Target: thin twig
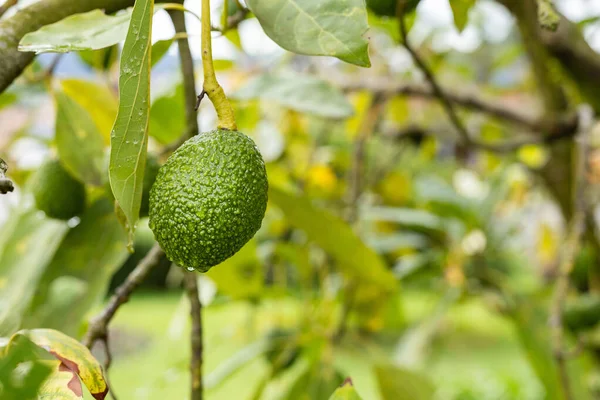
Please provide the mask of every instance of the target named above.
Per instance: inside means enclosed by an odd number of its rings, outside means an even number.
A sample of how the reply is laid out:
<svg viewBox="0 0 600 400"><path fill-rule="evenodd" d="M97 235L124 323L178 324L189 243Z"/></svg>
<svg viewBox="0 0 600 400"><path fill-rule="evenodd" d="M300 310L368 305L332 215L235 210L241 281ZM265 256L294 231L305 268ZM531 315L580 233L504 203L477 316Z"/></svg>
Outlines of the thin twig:
<svg viewBox="0 0 600 400"><path fill-rule="evenodd" d="M567 355L564 349L564 335L562 315L564 305L569 289L569 276L574 267L575 259L579 249L581 240L585 227L585 218L587 206L586 196L587 168L587 161L589 150L589 137L593 119L593 111L588 107L581 110L581 121L580 132L578 136L578 154L574 190L575 200L573 204L574 209L559 268L550 313L550 327L552 335L553 352L557 363L559 375L565 399L570 400L574 399L572 392L566 363Z"/></svg>
<svg viewBox="0 0 600 400"><path fill-rule="evenodd" d="M164 253L157 243L151 249L135 268L127 277L125 281L116 289L114 294L100 313L90 321L88 328L83 340L83 344L91 349L95 342L107 336L108 332L107 327L110 322L120 307L128 301L130 296L139 286L144 280L149 273L160 261Z"/></svg>
<svg viewBox="0 0 600 400"><path fill-rule="evenodd" d="M445 110L449 118L459 133L463 143L467 145L472 142L468 132L465 126L455 111L453 103L449 99L438 83L433 73L426 64L408 42L406 24L404 12L406 4L406 0L398 0L397 13L399 24L400 35L404 48L408 51L415 63L424 74L437 98L438 98Z"/></svg>
<svg viewBox="0 0 600 400"><path fill-rule="evenodd" d="M469 147L502 154L511 152L528 145L548 145L558 141L572 137L577 131L577 122L573 120L573 126L563 129L557 129L551 134L544 136L539 136L528 138L513 139L501 142L493 143L489 143L478 140L473 140L469 143ZM435 136L435 132L442 130L446 131L447 129L442 127L427 127L414 124L408 124L408 125L398 128L393 131L384 134L385 137L397 139L398 138L409 137L417 135L424 135ZM453 129L449 126L448 129Z"/></svg>
<svg viewBox="0 0 600 400"><path fill-rule="evenodd" d="M244 7L240 7L240 8L235 14L228 17L227 20L227 25L223 27L211 26L211 30L215 32L220 32L218 33L225 34L228 30L237 28L241 22L245 20L250 11L250 10Z"/></svg>
<svg viewBox="0 0 600 400"><path fill-rule="evenodd" d="M2 17L9 9L17 4L18 0L8 0L1 6L0 7L0 17Z"/></svg>
<svg viewBox="0 0 600 400"><path fill-rule="evenodd" d="M191 400L203 400L203 376L202 372L203 354L202 315L201 317L202 306L200 302L196 273L186 271L184 277L184 287L190 303L190 313L192 322L191 337L191 361L190 365L191 381ZM179 40L180 61L184 82L185 96L186 130L180 141L184 141L199 133L199 128L197 118L197 110L205 94L204 90L197 96L194 74L193 60L190 51L187 35ZM174 11L170 13L175 28L178 33L185 33L186 29L184 17L182 12Z"/></svg>
<svg viewBox="0 0 600 400"><path fill-rule="evenodd" d="M12 192L14 189L14 185L12 181L10 179L6 178L6 173L8 169L8 165L1 157L0 159L0 194L7 194L8 192Z"/></svg>
<svg viewBox="0 0 600 400"><path fill-rule="evenodd" d="M199 298L199 291L197 283L197 273L185 271L184 284L187 296L190 302L190 313L192 322L191 337L191 362L190 366L191 378L191 400L203 400L203 373L202 369L203 361L203 339L202 316L202 305Z"/></svg>
<svg viewBox="0 0 600 400"><path fill-rule="evenodd" d="M515 107L507 106L501 98L492 99L485 96L481 92L442 89L446 98L457 106L489 115L507 122L520 125L528 131L550 135L564 131L574 132L577 125L577 115L573 113L567 113L557 118L550 118L546 116L539 116ZM333 84L348 92L363 91L374 92L390 95L401 95L433 99L438 99L430 85L410 82L393 82L393 77L373 79L362 79L352 76L337 76L326 78Z"/></svg>

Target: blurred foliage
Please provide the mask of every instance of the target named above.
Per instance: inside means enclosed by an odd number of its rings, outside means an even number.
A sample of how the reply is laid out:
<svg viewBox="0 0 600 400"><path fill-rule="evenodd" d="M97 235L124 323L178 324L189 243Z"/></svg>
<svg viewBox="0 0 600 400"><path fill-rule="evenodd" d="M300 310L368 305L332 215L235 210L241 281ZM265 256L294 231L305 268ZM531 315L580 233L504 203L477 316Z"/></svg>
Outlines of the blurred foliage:
<svg viewBox="0 0 600 400"><path fill-rule="evenodd" d="M470 150L463 161L456 158L456 136L437 102L400 93L385 95L372 130L367 127L376 95L369 88L369 83L423 83L419 73L400 50L394 2L372 0L368 11L371 69L366 70L334 60L253 48L267 42L264 33L246 34L256 20L252 13L220 39L235 51L214 63L234 107L239 128L254 139L265 158L270 184L268 209L261 230L240 252L198 279L205 315L205 383L208 399L287 400L429 400L562 399L549 328L549 310L566 223L538 172L554 160L547 146L529 145L507 154ZM125 37L128 13L115 17L93 12L108 29L99 39L91 26L81 34L81 44L105 38L107 47L64 56L53 78L42 83L30 81L45 70L40 57L0 99L0 117L4 131L0 142L18 191L0 199L0 399L33 399L56 378L63 389L65 376L23 336L7 347L8 339L21 329L51 328L81 340L90 317L156 243L142 210L131 255L126 249L127 235L118 220L108 179L110 135L119 105L116 91L121 47L115 43ZM407 23L418 49L448 91L475 90L513 108L538 109L531 95L534 85L523 48L514 29L500 40L490 33L487 18L506 12L489 1L448 2L454 27L428 26L425 1L408 1ZM184 398L188 391L188 306L180 291L182 272L166 260L152 271L139 294L117 314L111 338L115 359L111 376L118 398L147 399ZM597 238L587 238L575 262L563 315L568 345L582 350L567 364L576 400L599 398L600 311ZM184 90L172 37L152 45L152 95L149 107L149 163L158 168L185 130ZM57 157L73 177L86 185L87 202L84 214L65 222L51 219L33 207L31 175L44 160ZM337 44L330 49L308 40L310 29L299 30L297 43L290 43L288 24L283 31L265 29L276 43L312 54L328 54L365 65L364 38L352 43L361 52L350 56ZM473 137L494 143L520 134L520 128L471 110L459 110ZM198 117L202 127L215 126L215 115L204 100ZM477 37L479 45L461 52L457 37ZM542 24L552 25L554 7L543 0ZM272 10L256 6L259 21L270 20ZM578 22L582 29L599 26L597 16ZM240 2L229 0L229 18L240 14ZM332 23L340 21L339 2L328 1L334 8ZM291 19L299 19L298 11L287 11ZM362 91L343 88L364 85ZM146 191L151 177L142 182Z"/></svg>

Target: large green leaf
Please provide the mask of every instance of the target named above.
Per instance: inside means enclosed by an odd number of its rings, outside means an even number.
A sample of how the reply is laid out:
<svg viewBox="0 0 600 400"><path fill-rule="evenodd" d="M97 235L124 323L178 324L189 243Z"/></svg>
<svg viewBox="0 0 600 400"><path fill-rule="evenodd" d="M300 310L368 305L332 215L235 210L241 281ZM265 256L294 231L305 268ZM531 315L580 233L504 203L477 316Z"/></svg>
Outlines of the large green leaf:
<svg viewBox="0 0 600 400"><path fill-rule="evenodd" d="M61 81L61 85L64 93L74 100L89 113L99 130L106 145L110 145L110 134L117 114L118 106L118 99L108 86L91 81L75 79L66 79Z"/></svg>
<svg viewBox="0 0 600 400"><path fill-rule="evenodd" d="M108 392L108 386L103 374L102 368L97 360L93 356L88 348L76 340L58 331L50 329L34 329L18 331L11 339L11 342L23 335L24 336L39 347L45 350L61 362L64 367L62 371L70 371L78 376L90 392L95 399L101 400L105 398Z"/></svg>
<svg viewBox="0 0 600 400"><path fill-rule="evenodd" d="M109 200L102 198L90 207L81 217L81 223L70 231L57 251L52 261L47 268L25 323L25 327L41 327L58 329L68 334L75 335L85 315L93 305L97 304L104 296L112 276L128 257L128 252L122 244L126 237L113 211L113 206Z"/></svg>
<svg viewBox="0 0 600 400"><path fill-rule="evenodd" d="M61 163L69 173L82 182L100 187L104 180L104 140L95 123L88 112L73 99L65 93L57 90L54 94L56 105L56 143Z"/></svg>
<svg viewBox="0 0 600 400"><path fill-rule="evenodd" d="M47 52L64 52L86 50L96 50L111 46L123 40L126 35L131 16L131 10L112 16L107 15L102 11L97 9L86 13L76 14L53 24L47 25L36 31L26 34L19 43L19 51L24 51L40 53Z"/></svg>
<svg viewBox="0 0 600 400"><path fill-rule="evenodd" d="M290 224L304 231L310 239L334 257L338 262L340 268L351 276L357 278L362 282L370 282L380 287L380 291L396 289L396 281L393 275L387 267L385 261L362 241L354 232L350 226L338 217L324 210L314 207L309 199L303 196L289 193L271 186L269 190L269 200L283 211Z"/></svg>
<svg viewBox="0 0 600 400"><path fill-rule="evenodd" d="M142 195L144 172L147 154L148 128L150 108L151 35L152 31L152 17L154 5L154 0L137 0L134 7L129 28L122 53L119 84L120 100L118 112L111 136L111 150L109 172L110 183L116 201L126 220L125 224L129 234L129 248L133 242L133 235L139 215Z"/></svg>
<svg viewBox="0 0 600 400"><path fill-rule="evenodd" d="M20 327L21 319L33 296L44 270L50 261L68 228L64 222L45 218L43 214L34 209L26 210L13 210L9 220L2 227L0 231L0 336L9 335Z"/></svg>
<svg viewBox="0 0 600 400"><path fill-rule="evenodd" d="M285 49L300 54L334 56L344 61L364 67L370 67L370 62L368 52L368 41L365 36L368 27L366 6L364 0L248 0L247 3L260 22L267 35Z"/></svg>
<svg viewBox="0 0 600 400"><path fill-rule="evenodd" d="M232 94L231 98L241 100L260 99L277 103L294 110L331 118L346 118L355 114L352 106L340 91L323 80L309 76L286 74L275 75L271 74L265 74L252 80L240 89Z"/></svg>

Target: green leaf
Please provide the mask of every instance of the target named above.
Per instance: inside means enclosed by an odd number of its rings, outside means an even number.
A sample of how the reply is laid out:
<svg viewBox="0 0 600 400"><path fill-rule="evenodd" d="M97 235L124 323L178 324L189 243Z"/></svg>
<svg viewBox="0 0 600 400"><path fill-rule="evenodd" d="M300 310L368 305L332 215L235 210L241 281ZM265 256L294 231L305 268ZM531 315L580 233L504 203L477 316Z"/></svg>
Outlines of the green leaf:
<svg viewBox="0 0 600 400"><path fill-rule="evenodd" d="M25 322L25 327L40 327L57 329L75 336L83 319L91 307L99 303L105 295L111 278L118 268L124 263L128 256L128 252L122 244L126 237L114 213L112 204L108 199L102 198L89 208L81 217L81 222L68 233L45 272Z"/></svg>
<svg viewBox="0 0 600 400"><path fill-rule="evenodd" d="M36 31L26 34L19 43L19 51L40 53L47 52L65 52L87 50L96 50L111 46L123 40L126 35L131 15L131 9L112 17L97 9L89 12L73 15L53 24L47 25Z"/></svg>
<svg viewBox="0 0 600 400"><path fill-rule="evenodd" d="M167 53L170 48L172 44L174 39L167 39L163 40L156 41L152 46L151 55L151 67L154 67L163 57Z"/></svg>
<svg viewBox="0 0 600 400"><path fill-rule="evenodd" d="M151 136L163 144L170 144L177 140L181 135L185 128L184 100L183 89L183 84L180 82L174 86L174 90L170 93L155 99L152 103L150 111L149 134Z"/></svg>
<svg viewBox="0 0 600 400"><path fill-rule="evenodd" d="M82 60L91 67L97 70L102 71L109 71L118 59L119 53L119 45L114 45L103 49L95 50L83 51L79 52L79 55Z"/></svg>
<svg viewBox="0 0 600 400"><path fill-rule="evenodd" d="M54 95L56 103L56 144L61 163L69 173L79 180L90 185L101 186L104 180L104 140L95 123L87 111L74 100L62 91L55 91Z"/></svg>
<svg viewBox="0 0 600 400"><path fill-rule="evenodd" d="M50 367L52 371L51 375L47 378L38 391L38 400L77 400L83 398L83 392L80 380L75 372L67 368L64 364L59 361L46 361L46 364Z"/></svg>
<svg viewBox="0 0 600 400"><path fill-rule="evenodd" d="M413 371L395 366L391 365L379 365L375 367L375 371L383 400L434 400L435 389L431 382L424 376Z"/></svg>
<svg viewBox="0 0 600 400"><path fill-rule="evenodd" d="M269 190L269 200L282 210L290 224L304 231L310 239L330 254L338 261L340 269L363 282L368 282L379 286L381 292L395 289L397 285L396 281L383 259L363 242L354 232L350 226L338 217L322 209L314 207L308 198L300 195L292 194L271 186Z"/></svg>
<svg viewBox="0 0 600 400"><path fill-rule="evenodd" d="M19 51L40 53L49 52L63 53L73 51L97 50L112 46L126 39L131 18L134 10L130 8L114 16L107 15L102 11L97 9L86 13L75 14L53 24L47 25L36 31L26 34L19 43ZM156 11L165 8L162 6L157 6Z"/></svg>
<svg viewBox="0 0 600 400"><path fill-rule="evenodd" d="M76 101L81 107L85 108L92 118L101 134L106 145L110 145L110 135L118 109L118 99L108 86L89 81L76 79L66 79L61 82L62 89L68 96Z"/></svg>
<svg viewBox="0 0 600 400"><path fill-rule="evenodd" d="M61 362L66 368L79 376L94 398L101 400L105 398L108 392L108 387L99 363L94 357L88 348L76 340L58 331L50 329L33 329L31 330L23 330L16 333L11 338L11 342L20 336L24 336L42 349L44 349Z"/></svg>
<svg viewBox="0 0 600 400"><path fill-rule="evenodd" d="M452 9L454 18L455 25L459 32L462 32L466 26L468 21L468 15L470 10L475 4L477 0L450 0L450 5Z"/></svg>
<svg viewBox="0 0 600 400"><path fill-rule="evenodd" d="M264 279L262 271L262 267L257 257L256 240L251 240L236 254L219 265L219 268L212 268L206 275L216 283L219 290L233 299L240 299L259 298L262 292Z"/></svg>
<svg viewBox="0 0 600 400"><path fill-rule="evenodd" d="M347 379L342 386L335 391L332 395L329 400L362 400L356 391L350 379Z"/></svg>
<svg viewBox="0 0 600 400"><path fill-rule="evenodd" d="M154 0L137 0L134 7L129 28L122 53L119 84L120 102L118 112L111 136L111 148L109 172L110 183L116 202L126 218L125 226L129 234L128 247L132 247L135 225L139 217L142 193L144 172L147 154L148 128L150 108L150 78L152 17L154 5Z"/></svg>
<svg viewBox="0 0 600 400"><path fill-rule="evenodd" d="M12 343L10 347L6 346L6 351L0 352L0 379L2 390L1 392L3 400L31 400L38 399L38 391L45 381L52 373L52 367L46 363L42 362L36 354L37 347L29 340L25 338L22 338ZM23 362L31 362L30 367L26 369L20 368Z"/></svg>
<svg viewBox="0 0 600 400"><path fill-rule="evenodd" d="M39 211L31 208L26 210L12 210L8 222L3 225L0 234L0 335L9 335L19 329L24 311L26 310L37 288L38 283L46 267L52 258L68 228L64 222L45 218Z"/></svg>
<svg viewBox="0 0 600 400"><path fill-rule="evenodd" d="M333 56L350 63L364 67L371 67L368 52L368 41L365 36L368 29L366 6L364 0L248 0L246 3L258 19L267 35L285 49L299 54Z"/></svg>
<svg viewBox="0 0 600 400"><path fill-rule="evenodd" d="M7 92L3 92L5 93L0 93L0 109L9 106L14 103L17 99L17 95L15 93Z"/></svg>
<svg viewBox="0 0 600 400"><path fill-rule="evenodd" d="M254 79L232 94L231 98L239 100L259 99L277 103L294 110L331 118L347 118L354 114L353 107L341 92L327 82L315 77L291 74L265 74Z"/></svg>

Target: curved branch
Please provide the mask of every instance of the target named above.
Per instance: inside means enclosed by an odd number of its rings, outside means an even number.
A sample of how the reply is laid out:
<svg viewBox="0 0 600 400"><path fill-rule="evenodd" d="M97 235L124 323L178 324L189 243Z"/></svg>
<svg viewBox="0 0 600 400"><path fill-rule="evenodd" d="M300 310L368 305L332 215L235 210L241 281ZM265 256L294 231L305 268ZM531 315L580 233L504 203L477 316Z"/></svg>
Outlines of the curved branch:
<svg viewBox="0 0 600 400"><path fill-rule="evenodd" d="M18 44L25 34L35 31L42 27L59 21L64 18L74 14L86 12L96 9L103 9L109 14L128 7L133 6L135 0L41 0L15 13L11 18L0 21L0 94L4 91L22 72L31 62L35 56L34 52L18 52ZM182 3L182 0L166 0L170 2Z"/></svg>

